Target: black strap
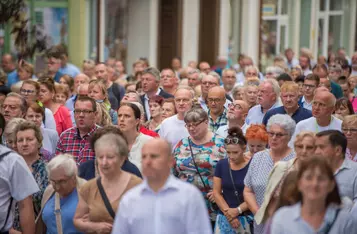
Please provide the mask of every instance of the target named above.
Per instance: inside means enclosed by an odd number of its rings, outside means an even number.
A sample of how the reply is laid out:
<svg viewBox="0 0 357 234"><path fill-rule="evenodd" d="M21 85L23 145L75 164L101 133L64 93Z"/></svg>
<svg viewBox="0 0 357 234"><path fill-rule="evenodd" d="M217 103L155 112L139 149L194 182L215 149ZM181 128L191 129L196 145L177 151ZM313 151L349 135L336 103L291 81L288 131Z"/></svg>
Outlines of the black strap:
<svg viewBox="0 0 357 234"><path fill-rule="evenodd" d="M97 178L97 185L103 201L108 212L114 220L115 216L115 213L109 201L107 196L101 183L101 178L99 178L101 177Z"/></svg>
<svg viewBox="0 0 357 234"><path fill-rule="evenodd" d="M11 196L10 201L10 203L8 209L5 221L2 228L0 228L0 232L4 229L7 223L8 219L9 218L12 207L13 198ZM0 155L0 161L6 156L12 152L13 151L8 151Z"/></svg>
<svg viewBox="0 0 357 234"><path fill-rule="evenodd" d="M330 231L334 224L336 220L341 209L337 209L336 212L335 216L332 222L328 224L327 229L325 233L328 234L330 233Z"/></svg>
<svg viewBox="0 0 357 234"><path fill-rule="evenodd" d="M226 161L228 162L229 172L232 183L234 190L234 192L238 202L238 207L241 203L239 196L238 190L236 189L234 180L232 175L232 171L230 165L229 159Z"/></svg>

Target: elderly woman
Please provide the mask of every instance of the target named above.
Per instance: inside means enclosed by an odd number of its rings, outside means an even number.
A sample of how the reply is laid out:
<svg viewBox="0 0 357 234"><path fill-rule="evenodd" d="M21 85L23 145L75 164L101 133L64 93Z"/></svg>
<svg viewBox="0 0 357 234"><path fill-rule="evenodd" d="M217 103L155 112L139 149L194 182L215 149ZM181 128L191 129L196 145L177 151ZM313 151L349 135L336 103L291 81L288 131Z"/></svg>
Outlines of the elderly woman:
<svg viewBox="0 0 357 234"><path fill-rule="evenodd" d="M258 152L265 150L268 143L268 134L264 125L257 125L253 124L246 130L246 134L245 136L247 140L248 149L250 150L245 153L246 157L250 158L255 154Z"/></svg>
<svg viewBox="0 0 357 234"><path fill-rule="evenodd" d="M162 118L162 107L164 99L163 97L157 95L152 97L149 100L149 108L151 119L145 123L146 128L150 130L158 132L159 128L160 125L163 119Z"/></svg>
<svg viewBox="0 0 357 234"><path fill-rule="evenodd" d="M77 166L72 156L68 154L60 154L50 161L46 167L50 184L44 192L41 204L41 211L36 220L36 234L49 233L79 233L75 228L73 224L73 219L78 202L78 192L81 187L86 181L77 177ZM57 222L58 218L62 222ZM56 212L56 210L60 210L60 212Z"/></svg>
<svg viewBox="0 0 357 234"><path fill-rule="evenodd" d="M187 112L184 118L189 135L189 138L184 138L178 142L174 150L174 156L176 163L175 170L174 172L176 176L194 185L199 189L200 189L204 197L211 217L211 221L214 222L217 211L215 207L213 192L212 193L214 171L218 161L226 157L226 153L224 139L218 135L208 130L208 114L201 108L194 108Z"/></svg>
<svg viewBox="0 0 357 234"><path fill-rule="evenodd" d="M105 134L96 141L94 149L95 149L100 177L91 180L82 187L79 193L80 194L78 204L73 222L77 230L86 233L111 233L112 229L112 225L115 217L115 211L117 211L121 199L128 190L139 184L142 180L133 174L123 171L121 168L129 152L125 139L119 135L111 134Z"/></svg>
<svg viewBox="0 0 357 234"><path fill-rule="evenodd" d="M296 124L294 120L288 115L278 114L271 117L267 123L268 143L270 148L259 152L254 155L247 174L244 181L245 186L243 194L244 194L244 199L247 203L250 210L255 214L257 213L263 202L265 192L270 172L278 161L287 161L295 157L295 153L293 149L289 148L288 144L294 132ZM264 227L263 225L258 225L255 221L254 226L254 233L257 234L263 233Z"/></svg>
<svg viewBox="0 0 357 234"><path fill-rule="evenodd" d="M244 88L244 100L246 101L250 108L256 105L257 103L258 86L255 84L251 83L247 83ZM259 86L259 83L258 84Z"/></svg>
<svg viewBox="0 0 357 234"><path fill-rule="evenodd" d="M357 162L357 115L348 115L343 118L342 126L342 130L347 139L346 158L348 158L356 162Z"/></svg>
<svg viewBox="0 0 357 234"><path fill-rule="evenodd" d="M42 143L42 135L40 129L33 122L26 121L17 125L14 132L15 136L15 140L17 151L24 159L29 168L33 175L40 189L40 191L33 195L33 205L36 218L40 212L41 208L41 202L43 194L48 184L48 175L46 169L45 161L43 159L40 154L40 150ZM22 227L20 224L18 207L16 207L15 216L13 226L14 229L18 231L24 230L27 227Z"/></svg>
<svg viewBox="0 0 357 234"><path fill-rule="evenodd" d="M17 147L15 138L16 138L15 130L18 125L26 121L27 120L25 120L21 118L13 118L6 124L3 135L3 144L9 148L15 151L17 151Z"/></svg>
<svg viewBox="0 0 357 234"><path fill-rule="evenodd" d="M279 198L282 184L288 174L292 171L298 170L302 162L307 160L311 156L315 153L315 135L313 132L309 132L303 131L298 134L295 139L294 146L296 154L296 158L292 159L288 161L282 161L277 163L272 170L270 174L268 184L265 193L264 197L264 201L262 205L256 214L255 217L257 224L263 223L270 218L272 214L275 210L276 204Z"/></svg>
<svg viewBox="0 0 357 234"><path fill-rule="evenodd" d="M240 85L235 86L232 90L232 96L233 100L244 100L244 96L245 90L244 86Z"/></svg>
<svg viewBox="0 0 357 234"><path fill-rule="evenodd" d="M333 171L326 160L320 157L312 157L306 161L302 162L299 168L297 178L297 187L299 194L299 201L296 205L282 207L275 213L272 220L271 233L307 234L320 233L333 233L346 234L355 233L356 227L356 222L348 211L340 209L341 201Z"/></svg>

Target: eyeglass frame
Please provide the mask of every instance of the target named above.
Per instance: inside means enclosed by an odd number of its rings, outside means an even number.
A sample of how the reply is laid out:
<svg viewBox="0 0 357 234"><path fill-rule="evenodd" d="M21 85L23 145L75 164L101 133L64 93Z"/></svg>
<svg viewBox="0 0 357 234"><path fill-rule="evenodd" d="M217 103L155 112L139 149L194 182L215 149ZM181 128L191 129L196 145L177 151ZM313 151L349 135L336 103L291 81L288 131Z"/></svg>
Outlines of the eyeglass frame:
<svg viewBox="0 0 357 234"><path fill-rule="evenodd" d="M185 127L188 129L192 127L197 128L198 126L199 125L203 123L203 122L207 120L208 119L204 119L195 124L193 123L188 123L190 124L185 123Z"/></svg>

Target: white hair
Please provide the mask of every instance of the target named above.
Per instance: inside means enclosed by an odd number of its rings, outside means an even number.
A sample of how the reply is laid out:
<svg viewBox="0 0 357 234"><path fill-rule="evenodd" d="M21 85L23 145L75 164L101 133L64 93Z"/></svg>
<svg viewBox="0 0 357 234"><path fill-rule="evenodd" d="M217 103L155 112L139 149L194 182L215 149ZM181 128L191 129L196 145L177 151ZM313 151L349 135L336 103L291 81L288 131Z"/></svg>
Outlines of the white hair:
<svg viewBox="0 0 357 234"><path fill-rule="evenodd" d="M185 85L182 85L178 86L178 87L175 92L175 94L180 90L186 90L190 92L191 94L192 99L195 98L195 91L189 86Z"/></svg>
<svg viewBox="0 0 357 234"><path fill-rule="evenodd" d="M280 95L280 88L279 84L276 80L272 79L267 79L262 82L263 83L267 83L271 84L272 87L274 92L276 95L277 100L279 99Z"/></svg>
<svg viewBox="0 0 357 234"><path fill-rule="evenodd" d="M275 78L276 78L280 75L284 73L285 73L284 69L280 67L276 66L270 66L266 68L266 73L273 73Z"/></svg>
<svg viewBox="0 0 357 234"><path fill-rule="evenodd" d="M98 139L96 141L94 145L95 150L98 150L99 147L103 147L106 150L112 149L114 150L116 155L123 159L127 158L127 157L129 153L128 146L124 138L121 136L117 134L111 133L109 133L102 136Z"/></svg>
<svg viewBox="0 0 357 234"><path fill-rule="evenodd" d="M270 118L267 123L267 129L269 132L272 125L277 125L284 129L289 135L290 137L291 138L294 133L296 125L296 123L289 115L285 114L276 114L271 117Z"/></svg>
<svg viewBox="0 0 357 234"><path fill-rule="evenodd" d="M7 138L15 138L15 131L18 125L22 124L22 123L26 122L26 120L22 118L12 118L6 125L4 131L4 137Z"/></svg>
<svg viewBox="0 0 357 234"><path fill-rule="evenodd" d="M257 72L257 76L259 76L260 71L259 71L258 67L253 65L248 65L250 66L245 67L244 72L244 76L245 76L249 69L253 69Z"/></svg>
<svg viewBox="0 0 357 234"><path fill-rule="evenodd" d="M217 73L213 71L210 72L206 75L212 76L217 79L218 85L220 82L220 75Z"/></svg>
<svg viewBox="0 0 357 234"><path fill-rule="evenodd" d="M227 72L233 72L234 76L236 76L236 71L235 70L230 68L227 68L222 71L222 76Z"/></svg>
<svg viewBox="0 0 357 234"><path fill-rule="evenodd" d="M69 177L76 175L78 171L76 163L72 155L68 154L60 154L55 157L47 164L46 168L49 178L52 171L59 168L63 168L65 172L65 175Z"/></svg>

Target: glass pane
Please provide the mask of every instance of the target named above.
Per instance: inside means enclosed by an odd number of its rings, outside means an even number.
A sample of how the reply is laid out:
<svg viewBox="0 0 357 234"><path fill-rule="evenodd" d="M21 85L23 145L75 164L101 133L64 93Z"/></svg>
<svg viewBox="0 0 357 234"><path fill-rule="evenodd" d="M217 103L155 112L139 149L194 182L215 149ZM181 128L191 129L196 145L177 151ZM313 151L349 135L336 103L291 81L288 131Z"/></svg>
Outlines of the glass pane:
<svg viewBox="0 0 357 234"><path fill-rule="evenodd" d="M340 46L341 48L341 42L342 44L341 38L342 16L340 15L336 15L338 16L330 16L329 21L329 27L328 46L328 52L336 51Z"/></svg>
<svg viewBox="0 0 357 234"><path fill-rule="evenodd" d="M288 14L288 1L290 0L280 0L282 1L282 5L281 14L284 15Z"/></svg>
<svg viewBox="0 0 357 234"><path fill-rule="evenodd" d="M279 53L284 53L284 51L286 48L285 44L287 39L286 36L286 26L284 25L283 24L280 28L280 38Z"/></svg>
<svg viewBox="0 0 357 234"><path fill-rule="evenodd" d="M342 10L342 0L330 0L330 10Z"/></svg>
<svg viewBox="0 0 357 234"><path fill-rule="evenodd" d="M318 55L322 55L323 53L323 33L324 21L323 19L319 19L318 26Z"/></svg>
<svg viewBox="0 0 357 234"><path fill-rule="evenodd" d="M326 4L326 0L320 0L320 11L325 11L325 10L326 6L325 8Z"/></svg>
<svg viewBox="0 0 357 234"><path fill-rule="evenodd" d="M90 27L89 30L89 46L88 51L87 58L92 59L95 61L96 61L98 57L97 44L97 29L98 29L97 25L99 21L98 22L97 9L97 0L91 0L90 5L90 13L88 17Z"/></svg>
<svg viewBox="0 0 357 234"><path fill-rule="evenodd" d="M277 26L277 21L275 20L264 20L266 21L262 21L261 30L261 43L260 48L261 46L261 62L260 60L262 70L264 71L266 66L273 64L273 60L275 55L276 46Z"/></svg>
<svg viewBox="0 0 357 234"><path fill-rule="evenodd" d="M278 13L278 0L263 0L262 13L263 16L270 16L277 15Z"/></svg>

